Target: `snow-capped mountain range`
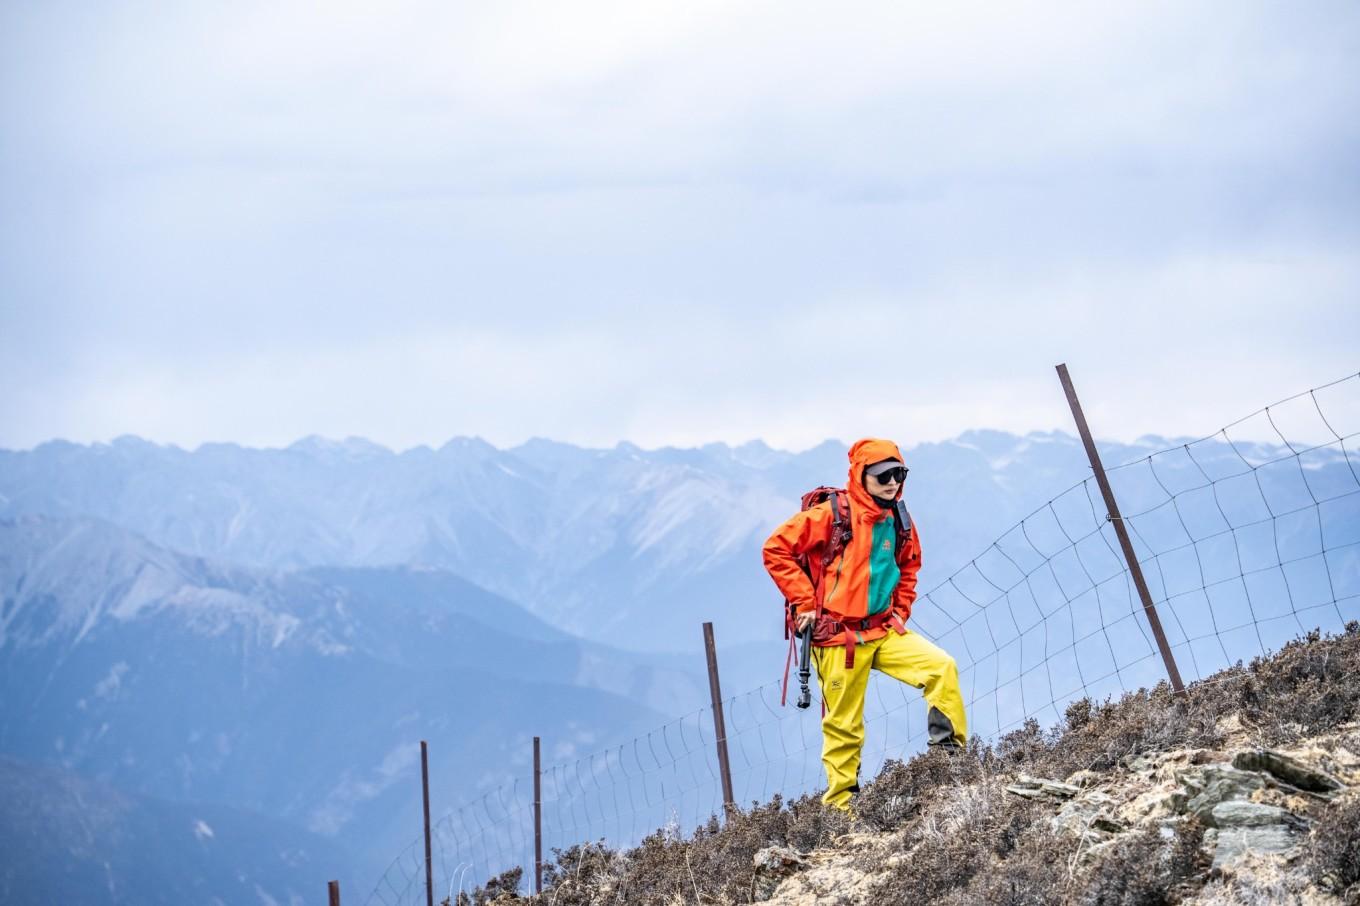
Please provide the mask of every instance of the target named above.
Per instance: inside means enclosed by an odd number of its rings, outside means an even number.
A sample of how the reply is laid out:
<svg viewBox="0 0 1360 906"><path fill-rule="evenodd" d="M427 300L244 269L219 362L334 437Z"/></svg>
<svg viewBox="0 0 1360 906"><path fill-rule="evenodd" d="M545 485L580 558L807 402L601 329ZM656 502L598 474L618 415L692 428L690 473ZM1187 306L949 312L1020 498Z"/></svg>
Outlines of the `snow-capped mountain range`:
<svg viewBox="0 0 1360 906"><path fill-rule="evenodd" d="M714 620L728 645L777 637L778 598L759 564L760 541L797 507L799 495L818 484L845 484L845 445L833 441L795 455L759 444L645 451L628 444L596 451L539 439L502 451L476 439L456 438L437 450L422 447L398 453L356 438L338 442L311 437L283 449L251 449L212 443L190 452L125 436L107 445L44 444L30 451L0 451L0 518L32 514L97 517L130 529L163 548L235 564L282 569L322 565L369 566L407 565L444 569L520 604L562 630L633 650L688 651L703 620ZM906 454L912 470L906 493L926 547L924 582L945 575L1041 499L1089 472L1077 440L1059 433L1019 436L974 431L950 443L920 445ZM1146 444L1109 449L1112 459L1128 459L1162 442L1149 438Z"/></svg>

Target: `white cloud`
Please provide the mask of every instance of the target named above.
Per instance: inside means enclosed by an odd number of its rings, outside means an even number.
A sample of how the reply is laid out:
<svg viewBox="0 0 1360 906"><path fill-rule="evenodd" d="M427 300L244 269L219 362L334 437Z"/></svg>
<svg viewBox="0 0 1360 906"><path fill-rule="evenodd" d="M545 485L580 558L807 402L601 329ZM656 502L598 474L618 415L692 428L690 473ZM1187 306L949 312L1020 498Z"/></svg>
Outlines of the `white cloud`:
<svg viewBox="0 0 1360 906"><path fill-rule="evenodd" d="M112 699L116 697L121 688L122 679L128 672L130 668L126 662L120 661L111 667L110 672L94 686L94 694L96 698L107 699Z"/></svg>
<svg viewBox="0 0 1360 906"><path fill-rule="evenodd" d="M596 444L626 438L648 445L759 437L794 448L895 423L924 440L980 425L1020 430L1068 424L1050 369L1066 358L1108 436L1201 431L1280 395L1353 370L1358 266L1354 40L1360 14L1343 2L1292 10L1219 3L851 4L624 4L258 3L221 8L120 5L74 15L58 6L1 12L0 126L13 138L0 161L0 355L0 446L28 446L55 435L88 441L128 432L190 445L209 438L278 445L305 434L360 435L397 447L474 433L503 444L537 434ZM814 362L835 341L848 350L844 377ZM906 370L889 340L905 339Z"/></svg>
<svg viewBox="0 0 1360 906"><path fill-rule="evenodd" d="M505 446L539 434L599 446L627 438L647 446L761 438L781 447L803 448L824 440L890 432L909 442L942 439L979 425L1016 431L1071 426L1052 366L1068 361L1098 434L1130 440L1143 434L1204 434L1283 395L1350 372L1353 362L1343 326L1350 317L1348 287L1360 282L1357 263L1346 258L1277 252L1273 259L1185 258L1148 272L1108 270L1011 287L1002 280L939 287L905 303L889 295L839 295L804 310L753 309L657 319L644 310L559 330L441 328L297 349L275 348L248 357L234 352L164 371L122 360L51 419L77 439L107 438L129 431L191 447L207 439L283 445L305 434L366 436L399 449L474 433ZM1302 360L1275 357L1274 343L1310 344L1314 354Z"/></svg>

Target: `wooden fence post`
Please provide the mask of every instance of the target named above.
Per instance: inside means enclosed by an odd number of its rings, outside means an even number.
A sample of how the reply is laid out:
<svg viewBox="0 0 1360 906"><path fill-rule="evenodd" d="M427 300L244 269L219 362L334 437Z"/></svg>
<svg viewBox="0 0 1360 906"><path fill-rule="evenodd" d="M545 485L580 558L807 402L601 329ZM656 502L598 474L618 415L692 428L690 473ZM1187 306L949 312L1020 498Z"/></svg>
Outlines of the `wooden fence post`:
<svg viewBox="0 0 1360 906"><path fill-rule="evenodd" d="M704 622L703 627L716 740L717 754L721 778L725 813L730 817L735 806L727 744L717 661L712 622Z"/></svg>
<svg viewBox="0 0 1360 906"><path fill-rule="evenodd" d="M541 757L540 753L541 743L540 737L533 737L533 808L535 847L535 894L540 894L542 889L542 815L541 792Z"/></svg>
<svg viewBox="0 0 1360 906"><path fill-rule="evenodd" d="M1185 691L1179 671L1135 553L1124 522L1085 418L1065 362L1057 365L1056 369L1108 511L1108 519L1113 525L1129 570L1155 638L1175 694L1184 695Z"/></svg>
<svg viewBox="0 0 1360 906"><path fill-rule="evenodd" d="M423 793L425 860L427 896L427 906L434 906L433 895L432 860L429 793L428 749L427 741L421 740L422 783Z"/></svg>

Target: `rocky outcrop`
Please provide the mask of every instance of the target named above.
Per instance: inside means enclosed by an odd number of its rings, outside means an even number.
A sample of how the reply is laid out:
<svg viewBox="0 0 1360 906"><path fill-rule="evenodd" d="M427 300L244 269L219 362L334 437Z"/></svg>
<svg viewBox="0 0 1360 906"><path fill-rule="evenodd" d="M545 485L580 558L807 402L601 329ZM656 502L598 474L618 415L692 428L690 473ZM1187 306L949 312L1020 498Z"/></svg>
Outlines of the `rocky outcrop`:
<svg viewBox="0 0 1360 906"><path fill-rule="evenodd" d="M1205 885L1187 901L1207 906L1274 902L1319 905L1346 902L1306 878L1298 869L1315 811L1326 804L1360 796L1360 728L1352 724L1300 747L1280 751L1242 743L1222 751L1181 750L1129 758L1117 770L1101 773L1083 770L1061 780L1020 774L1000 780L1004 795L1052 809L1048 826L1076 842L1076 863L1058 868L1072 873L1097 864L1139 835L1151 831L1168 840L1192 821L1204 830L1199 849L1209 870L1198 882ZM851 833L839 838L832 847L804 854L774 846L757 853L756 901L791 906L876 903L874 891L911 858L913 842L906 836L942 830L936 820L885 833ZM950 797L956 804L972 795L961 790Z"/></svg>
<svg viewBox="0 0 1360 906"><path fill-rule="evenodd" d="M1117 701L1070 703L1061 723L1047 730L1034 720L992 742L974 739L961 751L926 750L907 761L892 760L853 797L854 818L823 806L815 795L730 810L722 823L715 817L690 838L658 833L626 853L576 847L557 859L553 885L532 906L675 906L767 902L787 906L975 906L1274 906L1360 906L1360 682L1360 622L1351 622L1339 636L1311 632L1247 666L1240 664L1175 693L1168 684L1127 693Z"/></svg>
<svg viewBox="0 0 1360 906"><path fill-rule="evenodd" d="M1204 844L1212 856L1212 868L1219 868L1246 855L1291 855L1307 835L1313 805L1332 801L1360 783L1360 755L1339 744L1327 751L1312 747L1292 753L1259 748L1239 749L1223 760L1208 760L1216 754L1202 751L1181 751L1131 760L1128 772L1082 792L1075 784L1024 777L1006 790L1017 795L1067 800L1055 813L1054 826L1106 845L1128 830L1153 823L1165 828L1192 817L1205 827ZM1094 846L1086 858L1097 856L1102 849ZM1331 773L1338 769L1350 783Z"/></svg>

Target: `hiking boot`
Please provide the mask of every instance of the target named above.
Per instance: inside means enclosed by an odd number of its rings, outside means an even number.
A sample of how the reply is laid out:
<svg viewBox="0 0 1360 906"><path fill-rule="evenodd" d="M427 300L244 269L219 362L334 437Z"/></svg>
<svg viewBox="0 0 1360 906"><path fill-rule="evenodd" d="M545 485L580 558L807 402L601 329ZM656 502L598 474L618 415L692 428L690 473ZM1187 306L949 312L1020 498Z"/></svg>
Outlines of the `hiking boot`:
<svg viewBox="0 0 1360 906"><path fill-rule="evenodd" d="M945 746L961 747L957 741L954 727L952 721L942 712L933 706L928 709L927 724L927 745L932 747Z"/></svg>

